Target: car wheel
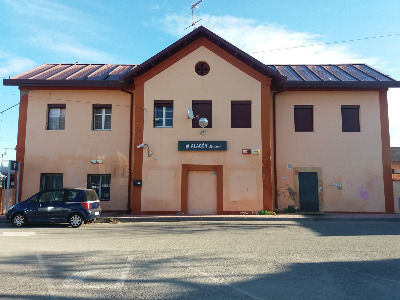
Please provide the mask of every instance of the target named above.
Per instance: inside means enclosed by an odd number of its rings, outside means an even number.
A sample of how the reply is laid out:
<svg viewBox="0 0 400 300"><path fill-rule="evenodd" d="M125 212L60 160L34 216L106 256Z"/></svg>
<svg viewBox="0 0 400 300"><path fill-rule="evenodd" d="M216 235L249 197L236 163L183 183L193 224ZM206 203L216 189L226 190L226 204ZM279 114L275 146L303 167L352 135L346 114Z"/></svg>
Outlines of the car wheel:
<svg viewBox="0 0 400 300"><path fill-rule="evenodd" d="M69 223L71 227L76 228L81 226L84 222L84 220L80 213L74 213L70 215L69 219Z"/></svg>
<svg viewBox="0 0 400 300"><path fill-rule="evenodd" d="M13 216L12 221L13 225L17 227L22 227L26 225L27 221L27 219L25 215L21 213L18 213Z"/></svg>

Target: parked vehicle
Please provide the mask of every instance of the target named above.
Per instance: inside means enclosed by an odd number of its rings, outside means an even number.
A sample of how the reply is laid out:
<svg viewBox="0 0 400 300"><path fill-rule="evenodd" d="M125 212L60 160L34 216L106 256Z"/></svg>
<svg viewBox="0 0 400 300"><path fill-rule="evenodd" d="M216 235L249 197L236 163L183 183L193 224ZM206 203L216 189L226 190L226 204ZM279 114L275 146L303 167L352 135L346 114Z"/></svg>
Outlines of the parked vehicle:
<svg viewBox="0 0 400 300"><path fill-rule="evenodd" d="M68 223L75 228L80 226L85 222L99 218L101 211L100 202L95 191L91 189L71 188L59 188L44 190L32 196L26 200L10 207L6 214L6 218L12 222L16 227L20 227L24 226L28 223Z"/></svg>

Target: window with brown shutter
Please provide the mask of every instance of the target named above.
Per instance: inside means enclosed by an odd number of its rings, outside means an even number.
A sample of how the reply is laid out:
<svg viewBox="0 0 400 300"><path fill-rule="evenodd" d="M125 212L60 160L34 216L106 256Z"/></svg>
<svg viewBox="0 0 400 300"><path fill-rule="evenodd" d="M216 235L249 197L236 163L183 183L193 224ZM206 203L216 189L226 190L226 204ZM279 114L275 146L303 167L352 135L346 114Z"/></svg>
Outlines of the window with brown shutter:
<svg viewBox="0 0 400 300"><path fill-rule="evenodd" d="M231 101L231 128L251 128L251 101Z"/></svg>
<svg viewBox="0 0 400 300"><path fill-rule="evenodd" d="M358 105L342 105L341 107L342 121L342 132L360 132L360 127L359 112L360 106Z"/></svg>
<svg viewBox="0 0 400 300"><path fill-rule="evenodd" d="M212 128L212 101L210 100L193 100L192 103L192 109L194 114L194 118L192 120L192 128L201 128L199 124L199 119L202 118L207 118L208 122L208 126L205 128Z"/></svg>
<svg viewBox="0 0 400 300"><path fill-rule="evenodd" d="M294 108L294 114L295 132L313 132L313 106L311 105L295 105Z"/></svg>

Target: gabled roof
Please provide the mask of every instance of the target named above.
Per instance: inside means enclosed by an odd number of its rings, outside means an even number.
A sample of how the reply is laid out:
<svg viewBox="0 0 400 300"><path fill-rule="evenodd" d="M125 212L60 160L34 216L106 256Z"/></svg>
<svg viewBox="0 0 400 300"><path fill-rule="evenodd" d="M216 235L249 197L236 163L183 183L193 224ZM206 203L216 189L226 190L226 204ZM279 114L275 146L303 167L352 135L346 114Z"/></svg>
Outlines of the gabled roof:
<svg viewBox="0 0 400 300"><path fill-rule="evenodd" d="M400 162L400 147L391 147L391 161L394 162Z"/></svg>
<svg viewBox="0 0 400 300"><path fill-rule="evenodd" d="M167 59L184 48L200 38L204 38L211 42L237 59L264 75L272 79L272 84L278 86L283 85L287 79L278 72L270 68L264 64L217 35L206 28L202 26L200 26L168 47L163 50L146 61L136 68L127 73L120 78L124 81L130 80L134 77L140 76Z"/></svg>
<svg viewBox="0 0 400 300"><path fill-rule="evenodd" d="M272 89L277 89L282 87L299 89L316 88L332 88L336 89L347 88L376 89L394 87L400 87L400 82L364 64L312 65L266 65L236 47L204 27L200 26L146 61L139 65L86 64L45 64L17 76L2 80L3 84L12 86L63 87L123 87L133 83L135 78L147 72L200 38L204 38L245 64L262 74L272 79Z"/></svg>

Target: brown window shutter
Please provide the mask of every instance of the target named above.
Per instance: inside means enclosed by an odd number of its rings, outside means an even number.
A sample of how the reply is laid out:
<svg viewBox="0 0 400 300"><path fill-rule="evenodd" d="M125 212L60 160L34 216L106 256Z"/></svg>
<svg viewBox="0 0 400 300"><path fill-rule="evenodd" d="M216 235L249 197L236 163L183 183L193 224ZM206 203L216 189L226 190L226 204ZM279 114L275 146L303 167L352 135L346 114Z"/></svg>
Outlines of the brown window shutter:
<svg viewBox="0 0 400 300"><path fill-rule="evenodd" d="M298 132L313 132L313 106L311 105L295 105L294 108L294 115L295 131Z"/></svg>
<svg viewBox="0 0 400 300"><path fill-rule="evenodd" d="M359 110L360 106L358 105L342 105L341 107L342 121L342 132L360 132Z"/></svg>
<svg viewBox="0 0 400 300"><path fill-rule="evenodd" d="M251 101L231 101L231 128L251 128Z"/></svg>

